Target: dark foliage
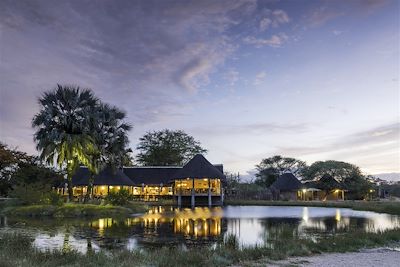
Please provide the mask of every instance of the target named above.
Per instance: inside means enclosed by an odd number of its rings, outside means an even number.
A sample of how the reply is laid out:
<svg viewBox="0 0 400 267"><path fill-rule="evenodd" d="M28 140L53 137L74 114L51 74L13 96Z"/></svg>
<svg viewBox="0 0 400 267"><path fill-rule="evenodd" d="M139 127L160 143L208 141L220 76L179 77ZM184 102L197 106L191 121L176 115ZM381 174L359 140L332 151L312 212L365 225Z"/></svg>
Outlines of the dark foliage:
<svg viewBox="0 0 400 267"><path fill-rule="evenodd" d="M173 165L178 166L182 166L197 154L203 154L207 152L207 150L201 147L200 142L195 140L194 138L183 131L177 129L176 131L165 129L166 130L149 132L139 139L140 141L137 147L139 153L136 158L136 160L139 164L147 166L169 166Z"/></svg>

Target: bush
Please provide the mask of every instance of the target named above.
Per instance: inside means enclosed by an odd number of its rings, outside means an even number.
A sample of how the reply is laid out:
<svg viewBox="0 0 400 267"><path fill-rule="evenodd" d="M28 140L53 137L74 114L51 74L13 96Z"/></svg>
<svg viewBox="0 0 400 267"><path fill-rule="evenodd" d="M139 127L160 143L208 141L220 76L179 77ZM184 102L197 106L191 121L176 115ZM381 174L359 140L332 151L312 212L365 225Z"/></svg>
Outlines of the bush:
<svg viewBox="0 0 400 267"><path fill-rule="evenodd" d="M26 205L41 204L62 205L63 201L62 197L50 188L43 187L43 185L35 184L23 186L18 186L13 189L10 193L10 197L15 198L19 200L21 204Z"/></svg>
<svg viewBox="0 0 400 267"><path fill-rule="evenodd" d="M26 206L6 207L3 211L7 216L22 217L52 217L65 218L88 217L121 217L128 216L132 212L131 209L126 208L122 207L117 207L109 205L105 205L79 204L69 203L61 206L47 205L34 205Z"/></svg>
<svg viewBox="0 0 400 267"><path fill-rule="evenodd" d="M13 198L17 198L23 205L35 204L39 204L43 196L43 192L41 188L38 188L38 186L33 185L31 186L18 186L13 189L9 194L9 196Z"/></svg>
<svg viewBox="0 0 400 267"><path fill-rule="evenodd" d="M122 189L116 192L109 192L105 199L107 203L118 206L123 206L129 203L130 200L132 200L132 195L130 195L129 191L124 189Z"/></svg>
<svg viewBox="0 0 400 267"><path fill-rule="evenodd" d="M54 191L50 191L52 192L44 193L42 196L40 200L40 203L43 204L48 204L60 206L61 205L64 203L63 197L61 195Z"/></svg>

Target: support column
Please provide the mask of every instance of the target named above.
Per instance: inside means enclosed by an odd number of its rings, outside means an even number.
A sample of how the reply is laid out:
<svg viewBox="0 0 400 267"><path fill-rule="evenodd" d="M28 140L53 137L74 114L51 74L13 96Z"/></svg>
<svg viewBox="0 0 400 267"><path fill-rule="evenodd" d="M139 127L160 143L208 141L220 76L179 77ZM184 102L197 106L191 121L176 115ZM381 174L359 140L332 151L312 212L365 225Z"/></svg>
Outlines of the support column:
<svg viewBox="0 0 400 267"><path fill-rule="evenodd" d="M179 184L179 186L177 186L176 191L178 194L177 205L178 203L178 208L181 208L182 204L182 195L181 180L178 180ZM176 181L175 184L176 186Z"/></svg>
<svg viewBox="0 0 400 267"><path fill-rule="evenodd" d="M210 182L210 178L208 178L208 206L211 207L212 205L212 200L211 189Z"/></svg>
<svg viewBox="0 0 400 267"><path fill-rule="evenodd" d="M221 205L223 205L224 201L224 192L221 182L220 183L220 193Z"/></svg>
<svg viewBox="0 0 400 267"><path fill-rule="evenodd" d="M194 181L194 177L192 180L192 184L191 199L191 207L194 208L195 206L195 194Z"/></svg>
<svg viewBox="0 0 400 267"><path fill-rule="evenodd" d="M178 198L177 202L179 203L177 203L179 208L181 208L182 204L182 197L180 191L178 195Z"/></svg>

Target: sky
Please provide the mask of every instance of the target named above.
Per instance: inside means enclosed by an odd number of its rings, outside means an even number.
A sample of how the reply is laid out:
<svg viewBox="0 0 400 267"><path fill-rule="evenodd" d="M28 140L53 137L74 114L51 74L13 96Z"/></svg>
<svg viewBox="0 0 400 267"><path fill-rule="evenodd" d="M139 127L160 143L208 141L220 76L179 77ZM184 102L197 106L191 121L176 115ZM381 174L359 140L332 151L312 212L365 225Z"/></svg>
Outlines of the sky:
<svg viewBox="0 0 400 267"><path fill-rule="evenodd" d="M51 90L58 84L74 85L92 89L99 98L126 111L127 121L134 126L129 135L131 147L134 151L139 138L148 131L166 129L181 129L193 136L209 151L206 156L212 163L223 163L225 170L237 173L248 179L253 177L255 165L265 158L278 154L303 160L310 164L318 160L339 160L356 164L367 174L383 174L400 180L400 98L399 93L400 53L400 1L380 0L279 1L275 0L180 0L144 0L89 0L54 1L48 0L0 0L0 141L31 154L37 154L33 140L32 117L40 109L37 100L45 91Z"/></svg>

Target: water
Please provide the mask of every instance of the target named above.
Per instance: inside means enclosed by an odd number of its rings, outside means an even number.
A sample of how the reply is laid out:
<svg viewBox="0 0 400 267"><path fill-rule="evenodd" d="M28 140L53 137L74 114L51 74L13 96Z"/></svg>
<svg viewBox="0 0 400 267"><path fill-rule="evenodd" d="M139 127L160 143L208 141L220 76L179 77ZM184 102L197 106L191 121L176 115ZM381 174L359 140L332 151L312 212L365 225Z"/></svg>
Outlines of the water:
<svg viewBox="0 0 400 267"><path fill-rule="evenodd" d="M268 245L279 234L292 234L317 241L320 236L335 234L346 234L352 231L357 230L368 232L375 232L389 229L400 228L400 216L337 208L301 207L257 206L227 206L213 208L179 209L171 207L153 207L147 213L134 215L130 218L122 219L105 218L92 220L78 219L22 219L0 218L0 232L17 232L30 236L33 240L33 245L42 250L69 250L73 249L84 253L88 251L111 250L124 248L129 250L153 247L170 246L181 246L185 247L200 246L214 246L224 240L227 236L235 235L240 246Z"/></svg>

